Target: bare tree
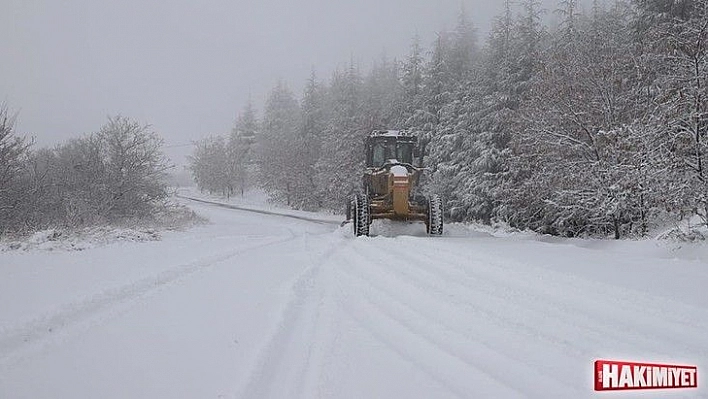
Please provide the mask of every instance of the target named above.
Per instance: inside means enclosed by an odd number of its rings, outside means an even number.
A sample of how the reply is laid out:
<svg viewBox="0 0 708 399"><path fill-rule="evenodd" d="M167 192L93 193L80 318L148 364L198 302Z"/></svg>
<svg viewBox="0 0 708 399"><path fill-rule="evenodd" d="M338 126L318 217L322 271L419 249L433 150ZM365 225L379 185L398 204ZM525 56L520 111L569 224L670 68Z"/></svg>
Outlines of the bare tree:
<svg viewBox="0 0 708 399"><path fill-rule="evenodd" d="M9 115L8 107L3 103L0 106L0 234L12 225L16 223L19 209L27 194L22 188L18 186L18 180L23 169L30 144L26 139L16 136L13 131L15 119Z"/></svg>
<svg viewBox="0 0 708 399"><path fill-rule="evenodd" d="M108 123L102 127L98 135L105 152L105 166L106 178L105 183L111 196L111 202L107 212L119 215L128 215L142 212L149 208L151 204L166 197L165 179L165 171L170 168L167 158L161 151L162 139L149 126L143 125L122 116L110 117Z"/></svg>

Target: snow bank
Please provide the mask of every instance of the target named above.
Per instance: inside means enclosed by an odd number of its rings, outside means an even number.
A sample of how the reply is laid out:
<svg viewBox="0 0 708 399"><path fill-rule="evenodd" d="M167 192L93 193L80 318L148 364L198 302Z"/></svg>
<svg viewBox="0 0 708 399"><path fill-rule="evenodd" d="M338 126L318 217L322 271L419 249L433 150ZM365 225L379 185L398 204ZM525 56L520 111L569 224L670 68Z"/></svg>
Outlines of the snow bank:
<svg viewBox="0 0 708 399"><path fill-rule="evenodd" d="M53 229L43 230L35 233L25 240L7 240L0 243L0 251L18 250L23 251L41 250L46 251L79 251L116 242L135 242L154 241L160 239L160 232L149 229L137 229L102 226L76 230L69 230Z"/></svg>
<svg viewBox="0 0 708 399"><path fill-rule="evenodd" d="M198 216L191 210L181 204L167 203L157 209L148 219L128 220L119 225L96 226L72 229L68 228L54 228L38 231L29 236L21 237L7 237L0 240L0 252L17 250L22 251L31 251L35 250L48 251L79 251L120 242L138 242L155 241L161 239L161 232L173 230L178 230L203 223L207 220Z"/></svg>

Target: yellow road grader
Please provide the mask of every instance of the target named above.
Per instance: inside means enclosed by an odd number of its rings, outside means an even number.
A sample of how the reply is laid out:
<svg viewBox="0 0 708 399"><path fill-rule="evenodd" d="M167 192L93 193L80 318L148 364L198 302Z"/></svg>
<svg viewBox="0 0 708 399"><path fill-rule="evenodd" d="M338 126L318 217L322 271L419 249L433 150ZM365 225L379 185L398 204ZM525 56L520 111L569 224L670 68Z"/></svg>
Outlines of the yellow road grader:
<svg viewBox="0 0 708 399"><path fill-rule="evenodd" d="M355 236L369 236L371 222L376 219L386 219L400 221L423 221L426 226L426 232L431 235L443 235L443 212L441 198L436 195L424 195L418 191L418 184L424 169L422 163L423 151L419 148L416 136L406 131L375 130L365 140L366 168L363 175L362 193L353 195L347 206L347 222L351 222Z"/></svg>

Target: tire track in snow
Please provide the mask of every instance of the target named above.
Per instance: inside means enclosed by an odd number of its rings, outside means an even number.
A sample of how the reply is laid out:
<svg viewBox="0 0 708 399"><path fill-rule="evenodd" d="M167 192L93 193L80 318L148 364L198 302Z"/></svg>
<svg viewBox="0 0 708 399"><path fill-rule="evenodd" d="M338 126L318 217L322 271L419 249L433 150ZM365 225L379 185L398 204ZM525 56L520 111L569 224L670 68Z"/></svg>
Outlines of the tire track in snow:
<svg viewBox="0 0 708 399"><path fill-rule="evenodd" d="M426 344L417 342L411 343L411 337L391 334L391 328L395 331L396 325L390 326L390 320L386 318L378 319L376 312L370 313L364 309L358 308L348 303L343 306L347 313L357 325L367 332L375 339L406 362L425 374L442 387L451 395L458 398L468 398L474 390L468 386L468 381L451 381L450 376L458 374L460 370L466 368L465 364L460 362L455 358L439 360L439 353L435 351L431 352ZM426 353L412 353L410 347L415 347L419 352L424 351ZM444 362L444 364L431 364L431 359ZM470 382L478 386L480 380ZM512 395L519 396L518 393L511 391ZM509 395L505 396L501 394L497 397L509 397ZM409 345L402 344L409 341ZM440 397L448 397L441 394Z"/></svg>
<svg viewBox="0 0 708 399"><path fill-rule="evenodd" d="M543 283L529 282L530 278L538 275L524 273L500 264L498 260L473 259L449 252L445 256L456 261L446 262L442 267L440 260L423 251L420 256L430 260L431 268L436 270L435 274L451 284L461 285L472 290L481 290L499 299L502 304L513 301L519 306L528 307L534 304L543 303L538 314L541 318L550 320L552 315L569 327L569 331L578 330L577 325L582 326L582 331L592 332L597 339L595 347L606 347L608 337L625 346L637 348L646 353L646 348L662 348L656 342L682 342L693 346L682 348L689 353L697 350L695 343L701 342L707 326L695 325L698 319L695 314L705 311L683 304L675 303L667 304L643 294L632 294L618 291L599 283L564 275L551 270L534 268L543 276ZM659 308L666 308L658 314L663 315L661 324L646 325L642 319L637 320L638 315L647 316L656 315ZM686 322L689 316L677 315L677 309L691 308L691 323ZM416 260L404 251L396 250L397 257ZM562 296L549 288L561 287ZM484 267L462 267L471 264L484 264ZM704 355L708 354L708 348L704 347L699 349ZM478 283L473 285L465 282L471 279ZM654 353L663 356L671 356L671 353ZM613 306L612 312L607 311L608 304ZM665 315L672 315L668 321ZM454 275L450 270L458 270ZM576 287L572 291L566 287ZM628 340L628 332L633 336ZM628 323L632 319L637 323ZM488 288L491 283L495 288Z"/></svg>
<svg viewBox="0 0 708 399"><path fill-rule="evenodd" d="M296 397L306 398L331 396L323 385L327 371L331 369L333 361L332 354L337 348L336 344L341 335L339 330L341 318L337 317L338 303L335 299L338 287L333 277L333 269L337 267L337 262L330 263L337 253L352 244L348 241L342 244L344 248L340 248L335 251L330 249L318 262L322 270L321 270L319 282L323 287L317 291L317 308L310 324L309 341L304 362L297 380L296 393Z"/></svg>
<svg viewBox="0 0 708 399"><path fill-rule="evenodd" d="M680 328L670 333L689 328L702 332L708 325L695 328L695 312L702 312L708 316L704 309L698 309L691 305L665 298L658 299L653 296L647 296L645 293L600 283L555 270L534 266L519 264L515 261L500 263L501 257L490 257L486 251L487 256L483 258L478 256L471 259L452 252L446 252L446 255L457 260L451 264L462 276L469 276L471 272L487 280L491 278L508 286L507 281L521 284L516 284L517 288L551 296L546 290L541 290L537 284L529 284L529 277L536 277L543 273L544 281L544 287L551 285L555 287L582 286L585 290L574 290L570 292L563 292L563 297L552 296L557 304L567 302L569 295L582 305L591 305L582 312L591 311L598 313L597 309L591 306L594 302L587 299L581 292L592 291L599 295L612 295L616 301L621 302L624 306L618 311L625 312L617 319L625 320L638 313L648 313L655 316L672 314L672 324L679 324ZM478 264L485 264L486 267L472 269L460 266L471 261ZM690 314L675 314L676 307L691 308ZM436 259L427 253L423 253L422 256L432 260ZM519 268L513 268L505 265L511 263L518 264ZM519 278L508 280L509 274ZM531 269L539 272L534 274L527 272Z"/></svg>
<svg viewBox="0 0 708 399"><path fill-rule="evenodd" d="M410 321L401 316L385 311L383 306L374 302L368 292L368 282L364 288L357 282L357 278L350 275L349 280L353 282L350 287L356 291L350 296L356 300L342 303L347 315L379 342L392 352L439 384L451 395L461 398L467 398L474 393L482 397L489 397L493 391L495 397L524 397L521 393L492 374L461 357L449 346L438 340L431 340L429 336L420 330L411 327ZM358 264L347 262L349 268L357 268Z"/></svg>
<svg viewBox="0 0 708 399"><path fill-rule="evenodd" d="M20 352L27 347L49 341L74 325L99 314L106 309L114 305L132 300L169 285L192 274L226 261L246 252L294 240L298 237L291 234L288 238L258 244L229 251L222 254L205 258L165 270L155 275L111 289L96 293L88 298L62 306L59 310L26 323L21 326L5 330L0 332L0 363L6 363L12 360L14 354Z"/></svg>
<svg viewBox="0 0 708 399"><path fill-rule="evenodd" d="M331 258L350 243L345 241L340 245L330 248L295 280L290 289L290 299L282 311L278 322L256 357L255 365L238 391L237 398L257 398L272 397L275 390L288 390L286 397L307 396L305 391L307 387L303 377L307 375L309 369L318 365L312 360L316 360L313 337L317 336L316 332L321 319L320 315L323 292L319 290L317 284L322 272L323 265ZM297 365L297 370L284 370L289 352L301 350L301 359ZM293 341L296 333L305 338L307 347L296 347L297 343ZM280 391L278 396L285 395ZM308 320L306 314L310 316Z"/></svg>
<svg viewBox="0 0 708 399"><path fill-rule="evenodd" d="M475 280L468 276L450 273L450 269L472 266L474 270L500 269L498 278L507 268L497 263L493 266L459 254L449 257L434 257L427 250L445 251L437 246L427 247L422 240L416 240L410 248L398 242L361 243L367 245L366 250L354 254L370 261L357 263L365 266L355 270L374 274L368 277L370 283L379 284L384 294L400 294L404 291L393 289L403 283L415 290L409 296L397 295L391 296L402 304L427 303L422 298L432 298L442 305L453 304L461 307L457 317L481 313L480 321L488 326L490 321L500 329L488 329L485 339L499 351L527 362L535 362L536 367L557 368L548 375L567 376L557 377L558 381L574 381L577 386L585 385L584 376L567 364L581 364L597 357L604 348L615 348L611 350L669 359L677 355L698 360L705 357L707 340L698 338L692 341L684 341L680 333L677 341L630 326L618 328L600 316L589 318L580 311L560 315L550 314L546 307L524 295L525 280L519 281L519 273L510 269L506 280L477 275ZM590 281L591 287L569 285L563 289L567 291L574 290L568 302L572 307L585 290L601 284ZM552 278L536 282L532 289L541 290L563 282ZM613 295L598 298L606 306L621 306ZM428 311L430 324L441 318L441 314ZM568 359L549 365L543 360L549 358ZM514 334L522 338L515 348L506 341L514 342ZM553 276L556 271L541 269L542 274ZM640 312L639 317L652 318ZM621 343L618 348L612 341ZM539 340L549 343L543 346ZM454 325L455 319L449 321Z"/></svg>
<svg viewBox="0 0 708 399"><path fill-rule="evenodd" d="M535 328L533 324L520 323L518 318L507 317L506 314L513 314L514 308L508 303L508 297L496 295L496 290L486 288L483 283L479 288L462 284L457 280L442 279L439 275L412 262L408 262L402 267L396 268L395 262L387 262L385 266L378 268L379 276L403 285L415 291L417 295L426 297L440 304L457 308L460 315L473 315L478 319L492 322L504 331L513 332L518 335L524 332L523 336L542 340L555 346L562 345L564 352L571 351L578 355L587 355L587 353L578 349L569 341L560 336L550 335L543 330ZM501 312L496 308L489 305L492 300L495 306L503 306L505 311ZM388 259L388 253L375 256L379 259ZM414 273L412 269L419 269L418 274ZM487 304L484 308L478 304ZM521 309L527 304L522 304ZM400 263L400 258L391 256L397 258Z"/></svg>
<svg viewBox="0 0 708 399"><path fill-rule="evenodd" d="M396 280L393 274L382 275L377 268L375 277L371 272L364 271L364 263L358 262L356 266L341 269L352 279L357 280L369 288L362 296L385 317L390 318L414 335L418 335L442 351L459 359L474 369L485 373L497 381L520 392L527 392L535 387L539 389L538 393L553 396L564 396L560 393L575 392L576 396L580 394L577 387L565 382L559 382L556 373L546 368L539 368L537 364L529 364L528 359L516 348L498 344L500 339L509 329L509 324L500 330L487 330L478 328L478 318L474 318L472 324L463 322L468 312L461 304L439 295L430 301L420 300L428 295L419 293L418 288ZM559 386L564 387L559 391L554 389ZM483 364L475 359L484 359ZM379 262L388 265L392 262ZM489 311L486 317L494 313ZM368 266L367 270L375 267Z"/></svg>

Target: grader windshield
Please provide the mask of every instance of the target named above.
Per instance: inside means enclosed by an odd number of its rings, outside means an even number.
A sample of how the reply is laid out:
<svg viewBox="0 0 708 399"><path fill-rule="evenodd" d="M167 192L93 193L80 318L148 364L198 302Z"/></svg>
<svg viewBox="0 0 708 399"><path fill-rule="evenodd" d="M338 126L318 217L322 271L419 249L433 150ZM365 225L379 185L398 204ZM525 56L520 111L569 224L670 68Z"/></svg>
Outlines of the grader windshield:
<svg viewBox="0 0 708 399"><path fill-rule="evenodd" d="M389 161L394 160L401 163L413 164L416 144L416 137L397 131L383 131L367 138L367 167L379 168Z"/></svg>

